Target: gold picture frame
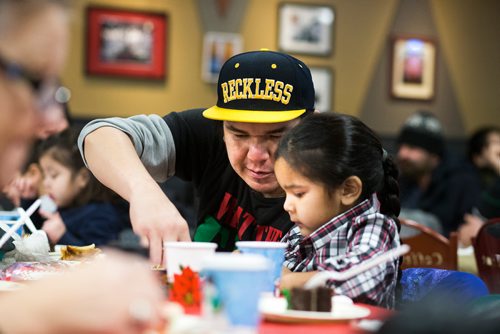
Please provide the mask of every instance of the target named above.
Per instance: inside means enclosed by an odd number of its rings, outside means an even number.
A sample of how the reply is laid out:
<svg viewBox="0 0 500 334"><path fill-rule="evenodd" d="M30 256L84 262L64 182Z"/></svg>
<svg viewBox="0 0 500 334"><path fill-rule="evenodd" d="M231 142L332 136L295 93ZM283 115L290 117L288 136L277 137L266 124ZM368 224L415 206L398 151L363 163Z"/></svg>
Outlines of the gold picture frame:
<svg viewBox="0 0 500 334"><path fill-rule="evenodd" d="M431 100L435 97L436 75L436 67L437 51L436 44L432 39L413 36L396 36L391 39L391 63L390 86L390 95L394 98L399 99L422 100Z"/></svg>

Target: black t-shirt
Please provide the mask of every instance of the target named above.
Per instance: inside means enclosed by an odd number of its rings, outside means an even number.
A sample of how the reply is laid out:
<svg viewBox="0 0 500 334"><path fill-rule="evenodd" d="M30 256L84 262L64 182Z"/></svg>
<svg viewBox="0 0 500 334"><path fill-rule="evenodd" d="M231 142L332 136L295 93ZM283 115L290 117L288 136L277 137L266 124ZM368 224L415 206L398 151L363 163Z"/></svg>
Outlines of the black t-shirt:
<svg viewBox="0 0 500 334"><path fill-rule="evenodd" d="M199 197L198 224L194 237L195 241L217 242L220 251L233 251L237 240L279 241L293 225L283 208L284 198L264 198L261 194L254 191L236 174L229 162L225 145L223 140L222 123L204 118L202 114L203 109L195 109L177 113L171 113L163 118L171 130L174 139L176 151L176 176L184 180L192 181Z"/></svg>

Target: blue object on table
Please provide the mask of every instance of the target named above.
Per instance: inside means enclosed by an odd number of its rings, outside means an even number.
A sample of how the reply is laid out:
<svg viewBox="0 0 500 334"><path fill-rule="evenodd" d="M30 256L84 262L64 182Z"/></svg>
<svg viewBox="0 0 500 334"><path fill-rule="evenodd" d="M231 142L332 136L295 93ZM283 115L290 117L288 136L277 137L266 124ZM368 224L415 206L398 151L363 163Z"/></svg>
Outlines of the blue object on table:
<svg viewBox="0 0 500 334"><path fill-rule="evenodd" d="M276 284L281 278L283 264L285 257L285 252L287 245L286 243L277 242L255 241L238 241L236 244L238 250L244 254L259 254L270 260L272 265L269 271L266 285L265 286L265 291L274 292L276 288Z"/></svg>
<svg viewBox="0 0 500 334"><path fill-rule="evenodd" d="M470 273L449 270L445 270L430 268L409 268L404 270L400 281L401 287L400 306L419 301L427 297L440 294L455 301L462 302L470 302L489 293L485 283L478 277Z"/></svg>
<svg viewBox="0 0 500 334"><path fill-rule="evenodd" d="M6 222L10 225L12 223L13 223L19 219L19 213L16 211L0 211L0 221ZM0 260L2 259L6 252L8 252L14 249L15 247L13 243L13 239L11 238L1 247L0 252ZM22 236L23 232L23 226L22 226L15 232L20 236ZM5 233L6 232L2 229L0 229L0 239Z"/></svg>
<svg viewBox="0 0 500 334"><path fill-rule="evenodd" d="M262 256L251 254L233 254L219 253L212 256L207 260L201 273L202 277L206 279L205 290L205 299L208 294L206 289L209 287L215 290L210 293L212 302L217 301L218 307L221 309L216 312L221 312L226 316L230 326L237 328L244 327L251 329L256 329L260 321L260 314L258 310L258 304L267 278L270 265L269 261Z"/></svg>

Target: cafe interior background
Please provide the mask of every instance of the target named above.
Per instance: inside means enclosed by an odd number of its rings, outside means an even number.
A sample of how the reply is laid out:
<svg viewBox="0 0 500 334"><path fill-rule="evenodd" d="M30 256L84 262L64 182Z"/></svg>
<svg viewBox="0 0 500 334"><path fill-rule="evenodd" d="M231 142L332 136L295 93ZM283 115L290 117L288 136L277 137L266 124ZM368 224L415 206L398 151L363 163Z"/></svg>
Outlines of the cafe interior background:
<svg viewBox="0 0 500 334"><path fill-rule="evenodd" d="M500 125L500 37L500 0L303 0L298 1L264 0L78 0L74 2L74 16L71 30L72 46L62 80L72 91L70 107L73 118L82 123L98 117L120 116L125 117L142 113L163 115L169 112L198 107L209 107L216 102L216 84L203 78L204 40L212 32L238 34L243 52L263 48L279 50L280 11L285 5L328 6L333 14L331 44L328 54L292 53L311 67L326 70L330 75L331 84L323 94L329 94L330 110L358 116L381 135L390 147L404 120L413 112L419 109L431 110L443 122L445 134L451 147L461 150L467 136L478 127L485 125ZM161 79L101 75L89 72L87 64L89 55L89 25L88 12L90 8L104 8L165 15L164 57L165 73ZM396 98L389 93L392 58L392 40L400 36L417 36L433 41L436 51L433 93L430 99Z"/></svg>

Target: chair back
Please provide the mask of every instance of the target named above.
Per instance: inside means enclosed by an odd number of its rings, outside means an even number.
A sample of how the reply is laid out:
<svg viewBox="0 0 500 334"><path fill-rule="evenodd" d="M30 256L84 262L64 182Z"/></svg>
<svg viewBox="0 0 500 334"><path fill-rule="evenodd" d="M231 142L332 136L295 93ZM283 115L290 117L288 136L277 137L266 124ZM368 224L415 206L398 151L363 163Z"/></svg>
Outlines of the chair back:
<svg viewBox="0 0 500 334"><path fill-rule="evenodd" d="M472 241L479 275L487 285L491 293L500 293L500 218L494 218L487 221L480 229L477 235Z"/></svg>
<svg viewBox="0 0 500 334"><path fill-rule="evenodd" d="M402 243L409 245L412 249L403 258L402 268L434 268L450 270L457 270L458 265L457 260L457 248L458 244L456 232L451 232L450 240L429 228L414 221L399 218L401 224L413 229L417 229L420 233L407 238L402 238Z"/></svg>

